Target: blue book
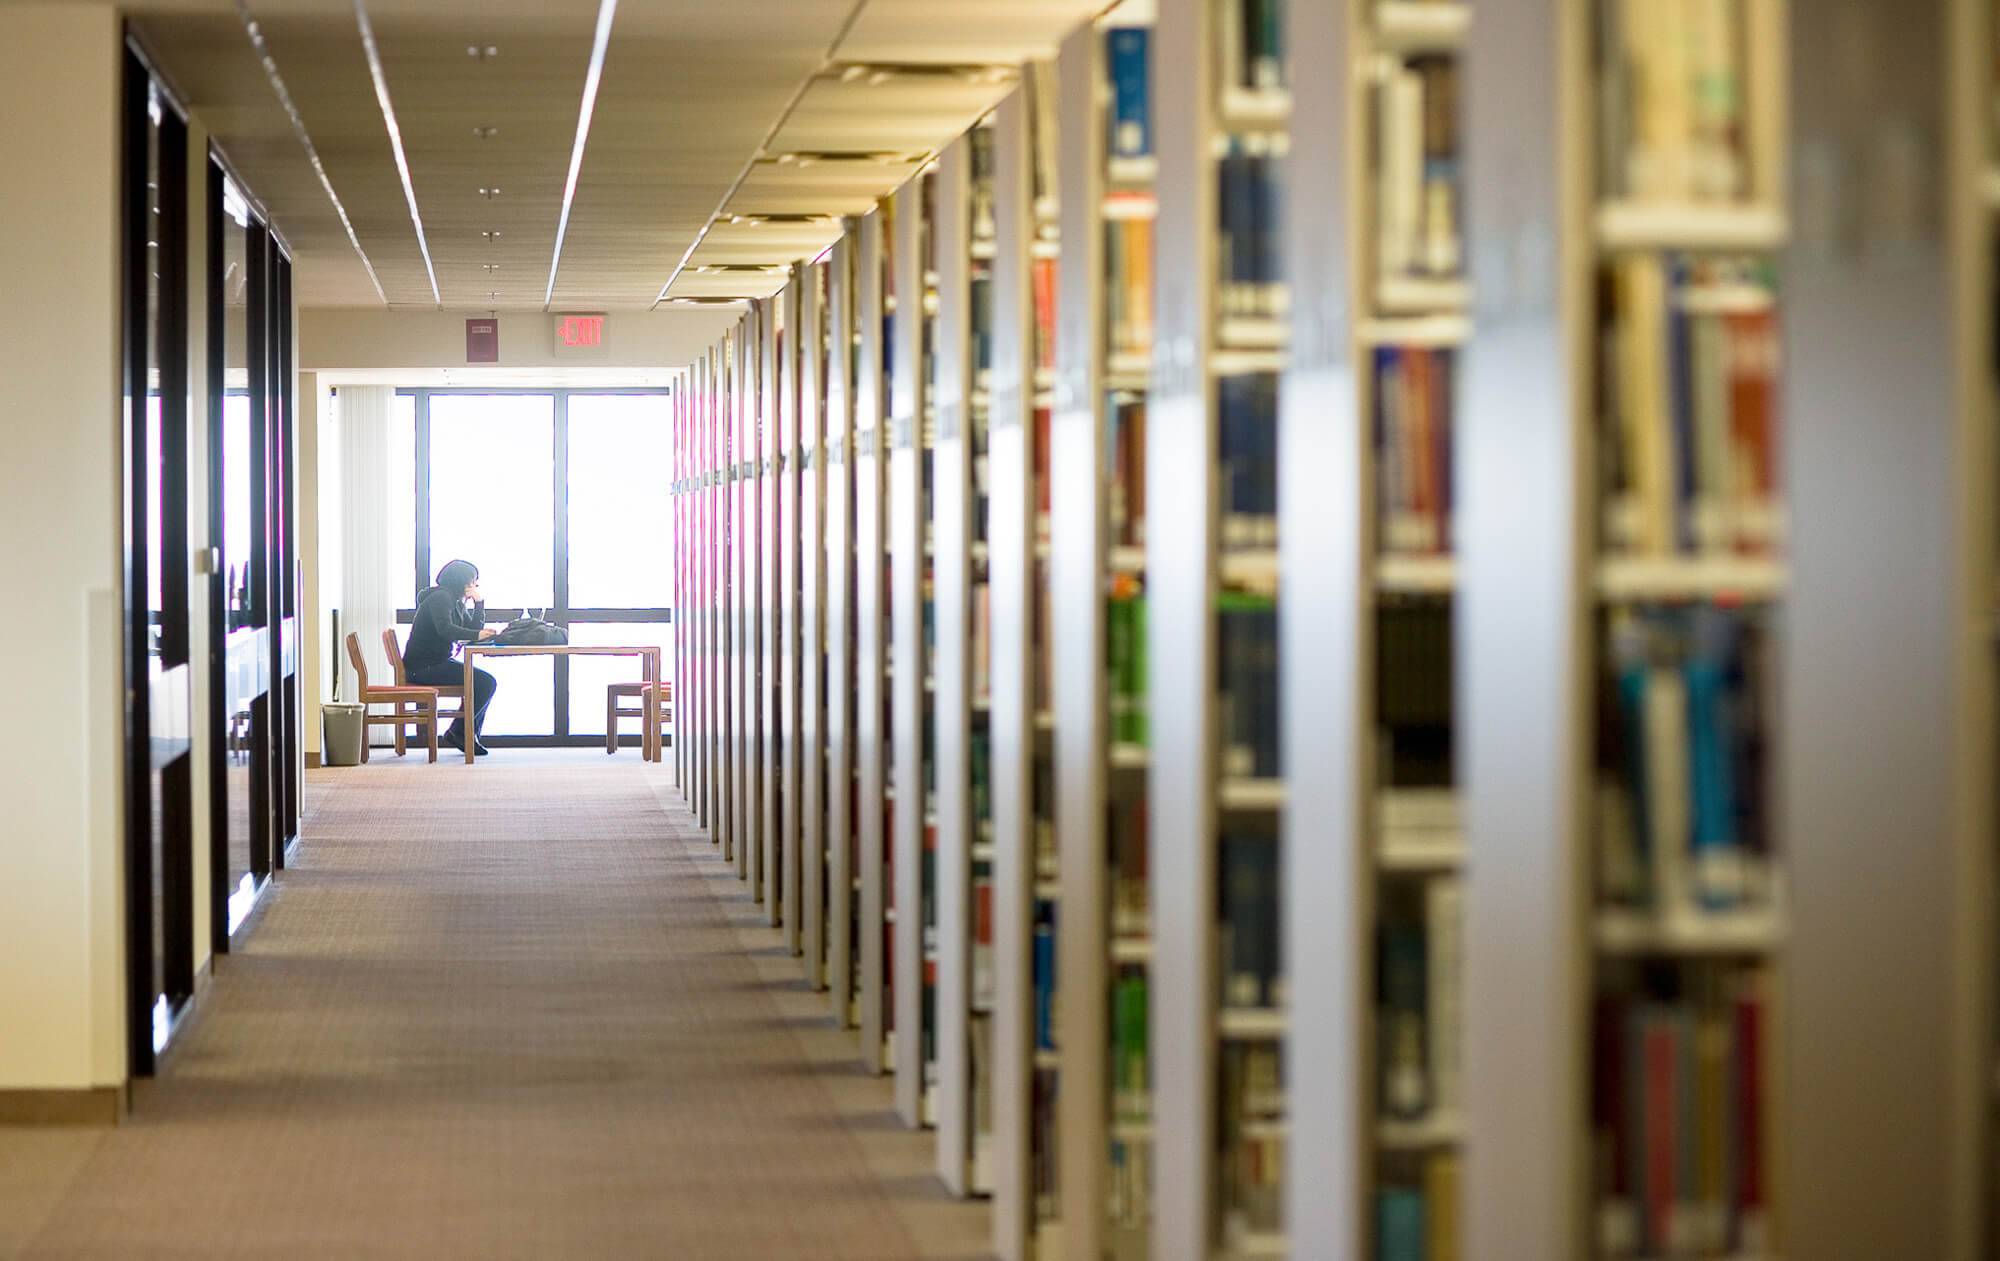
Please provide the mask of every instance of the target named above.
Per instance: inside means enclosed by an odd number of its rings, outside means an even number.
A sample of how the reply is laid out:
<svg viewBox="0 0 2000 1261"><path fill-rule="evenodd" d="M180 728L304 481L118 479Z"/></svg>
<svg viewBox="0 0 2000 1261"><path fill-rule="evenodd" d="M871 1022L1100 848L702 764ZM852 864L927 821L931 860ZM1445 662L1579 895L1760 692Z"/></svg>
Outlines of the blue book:
<svg viewBox="0 0 2000 1261"><path fill-rule="evenodd" d="M1054 1050L1054 1005L1055 943L1053 925L1041 923L1034 928L1032 964L1034 992L1035 1045L1039 1049Z"/></svg>
<svg viewBox="0 0 2000 1261"><path fill-rule="evenodd" d="M1377 1195L1377 1261L1424 1261L1424 1205L1421 1192L1414 1188L1393 1186L1381 1189Z"/></svg>
<svg viewBox="0 0 2000 1261"><path fill-rule="evenodd" d="M1707 907L1735 905L1743 893L1733 770L1733 738L1728 683L1733 651L1735 619L1728 611L1705 607L1694 615L1692 650L1683 668L1687 697L1692 827L1691 844L1694 886L1698 900Z"/></svg>
<svg viewBox="0 0 2000 1261"><path fill-rule="evenodd" d="M1676 545L1683 551L1695 551L1699 545L1694 520L1696 481L1695 413L1692 340L1689 318L1681 302L1690 281L1688 259L1671 255L1667 261L1667 308L1665 314L1668 335L1669 409L1671 428L1673 517Z"/></svg>
<svg viewBox="0 0 2000 1261"><path fill-rule="evenodd" d="M1150 29L1145 27L1117 27L1107 33L1108 77L1112 94L1107 147L1112 158L1141 158L1153 153L1150 102Z"/></svg>

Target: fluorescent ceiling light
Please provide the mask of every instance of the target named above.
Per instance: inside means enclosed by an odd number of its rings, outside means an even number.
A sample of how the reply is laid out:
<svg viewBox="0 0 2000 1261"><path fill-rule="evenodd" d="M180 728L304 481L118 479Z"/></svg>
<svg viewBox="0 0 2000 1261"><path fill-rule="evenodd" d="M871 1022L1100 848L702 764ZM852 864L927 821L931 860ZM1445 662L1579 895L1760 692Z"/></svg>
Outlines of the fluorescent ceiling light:
<svg viewBox="0 0 2000 1261"><path fill-rule="evenodd" d="M275 94L287 116L312 168L342 225L350 244L359 258L380 300L387 306L386 296L371 261L362 246L344 205L333 187L301 116L270 53L260 28L245 0L235 0L235 9Z"/></svg>
<svg viewBox="0 0 2000 1261"><path fill-rule="evenodd" d="M545 309L551 305L567 228L601 80L601 76L618 0L601 0L593 45L582 96L576 133L564 189L559 221L544 302Z"/></svg>
<svg viewBox="0 0 2000 1261"><path fill-rule="evenodd" d="M413 185L405 150L390 95L385 73L363 0L354 0L355 13L375 92L391 144L410 216L436 304L441 307L442 301Z"/></svg>

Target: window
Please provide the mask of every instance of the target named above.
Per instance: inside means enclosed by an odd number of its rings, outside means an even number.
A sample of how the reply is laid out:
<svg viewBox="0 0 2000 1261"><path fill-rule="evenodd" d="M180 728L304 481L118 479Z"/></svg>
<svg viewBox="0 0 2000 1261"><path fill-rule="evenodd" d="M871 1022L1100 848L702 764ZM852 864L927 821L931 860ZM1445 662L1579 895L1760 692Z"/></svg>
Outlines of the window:
<svg viewBox="0 0 2000 1261"><path fill-rule="evenodd" d="M397 586L402 622L412 620L415 593L448 559L463 558L478 564L490 621L530 612L567 627L574 644L660 647L663 663L671 657L672 527L668 469L671 465L672 417L667 395L660 391L499 391L418 389L400 392L395 417L409 416L408 465L393 464L389 475L408 489L411 529L394 543L413 563ZM632 658L531 658L485 660L500 685L484 730L501 743L593 745L603 738L606 685L640 677Z"/></svg>

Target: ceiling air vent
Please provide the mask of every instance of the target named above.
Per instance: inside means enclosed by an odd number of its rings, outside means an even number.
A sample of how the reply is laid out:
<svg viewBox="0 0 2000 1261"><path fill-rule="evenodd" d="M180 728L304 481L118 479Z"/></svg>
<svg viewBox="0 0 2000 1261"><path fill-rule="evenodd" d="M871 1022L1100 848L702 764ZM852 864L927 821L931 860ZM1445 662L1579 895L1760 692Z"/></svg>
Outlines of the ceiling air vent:
<svg viewBox="0 0 2000 1261"><path fill-rule="evenodd" d="M849 62L834 64L823 75L843 83L863 83L876 86L892 82L907 83L1002 84L1018 79L1019 69L1013 65L973 63L884 62Z"/></svg>
<svg viewBox="0 0 2000 1261"><path fill-rule="evenodd" d="M922 161L924 156L885 151L804 150L768 155L764 160L782 165L802 166L839 164L860 165L907 165Z"/></svg>

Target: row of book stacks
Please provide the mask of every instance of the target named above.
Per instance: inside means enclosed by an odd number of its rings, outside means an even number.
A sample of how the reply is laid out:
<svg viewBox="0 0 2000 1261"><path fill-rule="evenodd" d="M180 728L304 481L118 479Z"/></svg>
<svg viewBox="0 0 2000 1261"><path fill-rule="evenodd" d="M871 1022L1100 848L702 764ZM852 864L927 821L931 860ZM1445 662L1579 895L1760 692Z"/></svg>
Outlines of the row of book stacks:
<svg viewBox="0 0 2000 1261"><path fill-rule="evenodd" d="M821 299L801 338L818 358L821 537L805 539L829 585L807 777L844 778L799 825L828 892L809 979L836 986L868 1069L896 1074L904 1119L936 1131L939 1176L954 1193L988 1197L1003 1261L1369 1256L1379 1261L1526 1256L1742 1261L1783 1256L1807 1208L1783 1202L1777 1024L1797 932L1784 769L1798 752L1795 594L1789 573L1794 456L1834 442L1789 423L1791 354L1790 263L1788 10L1783 0L1401 0L1289 8L1279 0L1125 0L1024 68L995 108L795 279ZM1531 143L1507 144L1511 101L1555 110ZM1545 61L1468 75L1484 47ZM723 414L700 377L683 432ZM729 669L694 635L683 670ZM696 467L685 508L712 511Z"/></svg>

